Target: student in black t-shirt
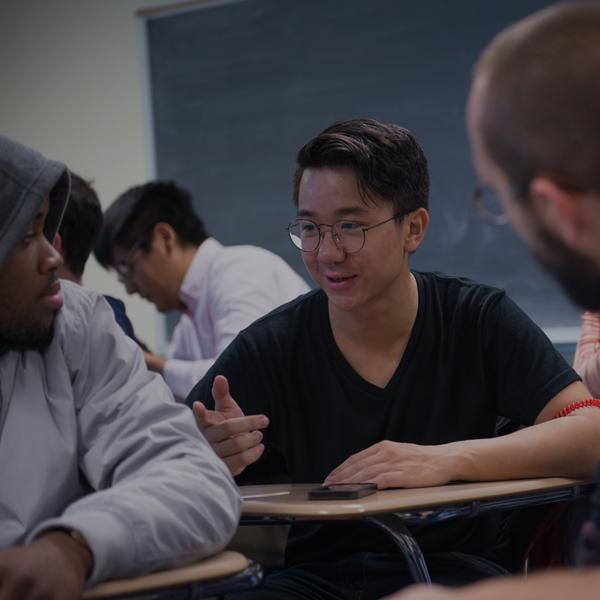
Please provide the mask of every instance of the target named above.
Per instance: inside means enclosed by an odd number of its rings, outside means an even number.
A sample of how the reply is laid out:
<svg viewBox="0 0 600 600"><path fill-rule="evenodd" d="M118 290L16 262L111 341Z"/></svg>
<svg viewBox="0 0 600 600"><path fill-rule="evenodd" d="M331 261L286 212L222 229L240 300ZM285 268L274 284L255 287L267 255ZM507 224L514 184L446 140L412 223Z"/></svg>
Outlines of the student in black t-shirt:
<svg viewBox="0 0 600 600"><path fill-rule="evenodd" d="M459 278L410 271L409 256L421 245L428 222L428 170L424 154L410 132L397 126L366 119L335 123L305 145L298 154L294 188L297 218L288 231L319 289L282 306L242 331L187 398L205 435L235 475L264 480L268 454L281 454L292 482L376 482L379 488L441 485L453 480L490 480L551 475L590 476L599 454L600 411L587 411L563 419L551 420L563 408L590 396L586 389L541 331L502 291ZM292 527L283 570L267 577L262 587L243 598L351 598L378 598L410 582L403 560L387 537L363 524ZM454 584L504 572L500 525L495 515L477 519L417 528L413 531L425 555L434 581ZM494 437L497 416L505 416L529 427L504 437Z"/></svg>

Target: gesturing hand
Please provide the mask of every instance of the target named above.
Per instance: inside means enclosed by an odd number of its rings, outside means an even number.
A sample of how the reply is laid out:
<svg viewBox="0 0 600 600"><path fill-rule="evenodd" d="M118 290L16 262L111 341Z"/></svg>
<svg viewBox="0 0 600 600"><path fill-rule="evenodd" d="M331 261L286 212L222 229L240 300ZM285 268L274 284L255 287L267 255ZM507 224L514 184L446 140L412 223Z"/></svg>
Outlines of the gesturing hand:
<svg viewBox="0 0 600 600"><path fill-rule="evenodd" d="M449 482L452 478L446 455L440 451L441 446L424 446L413 444L394 442L386 440L378 443L362 451L351 456L329 474L325 480L324 484L346 483L375 482L379 490L390 487L422 487L438 485L442 485Z"/></svg>
<svg viewBox="0 0 600 600"><path fill-rule="evenodd" d="M218 374L213 381L212 394L215 404L215 410L209 410L200 402L194 402L193 409L198 427L203 433L219 457L223 459L234 476L239 474L249 465L257 461L265 450L262 443L263 435L260 430L268 426L269 422L265 415L257 415L245 416L243 412L230 394L228 380L223 376Z"/></svg>
<svg viewBox="0 0 600 600"><path fill-rule="evenodd" d="M63 532L53 531L46 534L27 546L21 546L0 550L0 600L80 600L86 577L92 566L92 555Z"/></svg>

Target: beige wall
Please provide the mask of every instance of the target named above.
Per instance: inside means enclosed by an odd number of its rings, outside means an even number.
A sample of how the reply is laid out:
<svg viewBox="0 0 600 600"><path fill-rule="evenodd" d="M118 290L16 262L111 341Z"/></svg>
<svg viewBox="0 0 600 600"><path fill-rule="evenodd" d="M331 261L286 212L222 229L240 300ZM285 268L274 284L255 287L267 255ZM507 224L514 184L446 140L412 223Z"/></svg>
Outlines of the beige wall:
<svg viewBox="0 0 600 600"><path fill-rule="evenodd" d="M152 154L144 68L141 20L136 15L137 10L173 5L169 0L7 0L0 3L0 132L38 149L51 158L64 161L72 170L94 181L104 207L130 185L142 182L153 175ZM84 278L87 286L124 299L138 335L152 347L164 348L162 318L158 318L152 305L138 298L128 297L113 275L102 270L92 256Z"/></svg>

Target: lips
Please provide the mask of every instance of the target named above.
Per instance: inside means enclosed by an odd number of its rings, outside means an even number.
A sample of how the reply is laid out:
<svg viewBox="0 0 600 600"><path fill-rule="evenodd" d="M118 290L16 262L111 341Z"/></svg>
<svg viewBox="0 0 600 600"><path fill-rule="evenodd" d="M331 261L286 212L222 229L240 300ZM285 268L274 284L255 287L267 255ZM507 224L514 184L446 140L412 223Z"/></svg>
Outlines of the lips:
<svg viewBox="0 0 600 600"><path fill-rule="evenodd" d="M42 292L41 296L41 300L44 305L51 310L57 310L61 308L63 304L63 296L62 298L60 283L57 281L55 281L50 285Z"/></svg>
<svg viewBox="0 0 600 600"><path fill-rule="evenodd" d="M357 275L347 275L334 274L325 276L326 281L326 285L329 290L339 292L348 291L353 288L357 279Z"/></svg>

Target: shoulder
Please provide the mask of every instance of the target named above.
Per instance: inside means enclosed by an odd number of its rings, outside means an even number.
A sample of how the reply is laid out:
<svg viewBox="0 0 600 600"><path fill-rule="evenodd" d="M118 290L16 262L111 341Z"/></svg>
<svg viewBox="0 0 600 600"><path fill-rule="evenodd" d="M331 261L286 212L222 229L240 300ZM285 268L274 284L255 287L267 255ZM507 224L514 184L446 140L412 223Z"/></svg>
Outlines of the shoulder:
<svg viewBox="0 0 600 600"><path fill-rule="evenodd" d="M116 323L114 313L102 295L98 293L67 281L61 280L61 287L64 303L57 315L55 323L55 340L72 357L93 339L96 345L108 336L114 335L114 330L119 329Z"/></svg>
<svg viewBox="0 0 600 600"><path fill-rule="evenodd" d="M239 245L235 246L221 246L219 250L213 257L213 266L222 268L229 266L239 266L245 270L250 265L254 271L259 267L264 268L266 267L271 269L284 267L289 269L290 268L284 260L276 254L264 248L251 245Z"/></svg>
<svg viewBox="0 0 600 600"><path fill-rule="evenodd" d="M209 267L212 293L216 295L232 295L237 297L241 290L259 290L268 295L275 295L278 300L277 305L282 300L294 297L310 289L305 280L281 257L266 249L249 245L222 247L213 257Z"/></svg>
<svg viewBox="0 0 600 600"><path fill-rule="evenodd" d="M265 315L259 318L246 328L241 331L238 337L243 341L279 338L284 338L289 341L294 340L300 334L310 334L310 330L317 327L324 315L327 305L326 295L321 290L312 290L276 308Z"/></svg>
<svg viewBox="0 0 600 600"><path fill-rule="evenodd" d="M488 309L505 301L507 297L505 291L492 286L479 283L468 278L448 275L437 272L425 272L413 271L419 287L419 293L429 302L436 302L455 309L474 310L478 311Z"/></svg>
<svg viewBox="0 0 600 600"><path fill-rule="evenodd" d="M105 299L114 311L124 312L126 311L124 302L121 300L112 296L105 294L104 297Z"/></svg>
<svg viewBox="0 0 600 600"><path fill-rule="evenodd" d="M210 266L211 270L218 270L220 274L230 271L235 272L241 277L270 277L275 273L288 272L300 277L281 256L264 248L249 245L237 246L220 246L213 254Z"/></svg>
<svg viewBox="0 0 600 600"><path fill-rule="evenodd" d="M56 322L56 328L57 332L71 335L81 331L81 327L86 328L90 323L91 316L97 311L99 306L106 306L103 297L98 293L65 280L61 280L61 287L64 303L57 315Z"/></svg>

